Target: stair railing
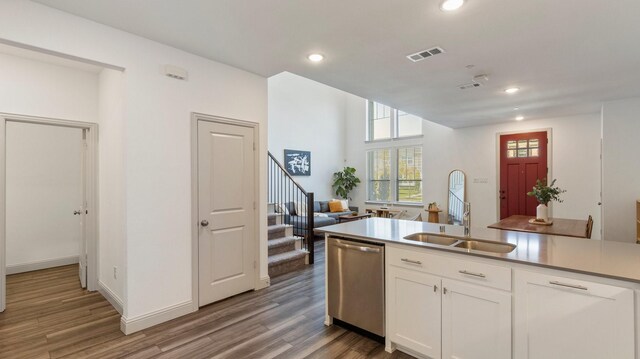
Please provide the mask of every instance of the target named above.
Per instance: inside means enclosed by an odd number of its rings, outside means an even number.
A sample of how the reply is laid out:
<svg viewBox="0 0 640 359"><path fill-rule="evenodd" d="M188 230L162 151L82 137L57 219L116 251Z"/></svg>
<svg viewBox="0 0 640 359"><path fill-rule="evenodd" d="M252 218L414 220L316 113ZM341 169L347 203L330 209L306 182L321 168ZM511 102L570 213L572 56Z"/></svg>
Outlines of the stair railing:
<svg viewBox="0 0 640 359"><path fill-rule="evenodd" d="M449 190L449 195L448 216L452 219L452 224L457 224L455 222L462 223L464 208L464 203L453 191Z"/></svg>
<svg viewBox="0 0 640 359"><path fill-rule="evenodd" d="M308 251L308 260L309 264L314 264L314 193L305 191L292 177L281 163L268 151L268 203L272 204L276 213L282 219L280 223L288 224L293 226L293 234L301 239L301 249ZM305 213L297 213L302 210Z"/></svg>

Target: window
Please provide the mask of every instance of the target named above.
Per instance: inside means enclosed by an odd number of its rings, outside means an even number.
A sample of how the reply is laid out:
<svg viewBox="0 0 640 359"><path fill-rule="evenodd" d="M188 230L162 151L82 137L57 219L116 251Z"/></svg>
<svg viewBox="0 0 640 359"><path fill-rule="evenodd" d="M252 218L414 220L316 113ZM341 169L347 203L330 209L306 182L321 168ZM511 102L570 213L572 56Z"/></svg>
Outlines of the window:
<svg viewBox="0 0 640 359"><path fill-rule="evenodd" d="M532 139L526 140L511 141L507 141L507 158L524 157L539 157L539 139Z"/></svg>
<svg viewBox="0 0 640 359"><path fill-rule="evenodd" d="M403 147L378 149L370 150L367 155L368 169L367 175L368 183L368 201L385 202L422 203L422 147L418 146Z"/></svg>
<svg viewBox="0 0 640 359"><path fill-rule="evenodd" d="M368 101L367 141L388 140L422 135L422 120L421 118L376 102Z"/></svg>
<svg viewBox="0 0 640 359"><path fill-rule="evenodd" d="M391 201L391 166L390 149L379 149L368 152L368 200L387 202Z"/></svg>

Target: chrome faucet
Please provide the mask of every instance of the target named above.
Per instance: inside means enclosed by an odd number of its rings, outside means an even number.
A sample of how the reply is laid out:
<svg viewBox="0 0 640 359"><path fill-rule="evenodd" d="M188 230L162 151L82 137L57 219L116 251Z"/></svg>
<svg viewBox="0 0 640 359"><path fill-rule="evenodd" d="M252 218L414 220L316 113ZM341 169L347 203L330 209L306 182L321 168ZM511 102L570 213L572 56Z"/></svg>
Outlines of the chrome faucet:
<svg viewBox="0 0 640 359"><path fill-rule="evenodd" d="M464 202L463 224L464 228L464 236L468 237L470 235L471 217L471 213L470 202Z"/></svg>

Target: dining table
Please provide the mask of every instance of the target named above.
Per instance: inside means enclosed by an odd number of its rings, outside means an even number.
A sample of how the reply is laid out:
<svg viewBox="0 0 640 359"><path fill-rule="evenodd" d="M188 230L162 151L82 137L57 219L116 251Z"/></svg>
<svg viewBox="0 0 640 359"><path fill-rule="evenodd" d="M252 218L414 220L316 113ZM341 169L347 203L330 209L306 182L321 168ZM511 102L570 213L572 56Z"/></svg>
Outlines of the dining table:
<svg viewBox="0 0 640 359"><path fill-rule="evenodd" d="M488 228L515 231L536 233L548 235L553 235L583 238L587 238L587 220L582 220L558 218L552 218L552 224L540 224L530 223L530 220L535 218L535 216L515 215L503 219L498 222L488 226Z"/></svg>

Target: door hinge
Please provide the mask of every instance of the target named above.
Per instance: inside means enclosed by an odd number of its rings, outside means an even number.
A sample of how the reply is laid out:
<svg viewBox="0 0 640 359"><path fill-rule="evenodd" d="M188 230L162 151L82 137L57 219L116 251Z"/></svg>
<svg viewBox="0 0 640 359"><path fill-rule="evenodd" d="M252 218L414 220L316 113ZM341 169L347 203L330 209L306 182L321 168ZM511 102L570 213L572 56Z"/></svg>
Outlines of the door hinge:
<svg viewBox="0 0 640 359"><path fill-rule="evenodd" d="M256 203L254 200L253 204L253 208L255 211L256 207Z"/></svg>
<svg viewBox="0 0 640 359"><path fill-rule="evenodd" d="M253 143L253 151L257 150L256 149L256 145L254 141Z"/></svg>
<svg viewBox="0 0 640 359"><path fill-rule="evenodd" d="M253 264L253 268L256 269L257 267L257 263L254 259Z"/></svg>

